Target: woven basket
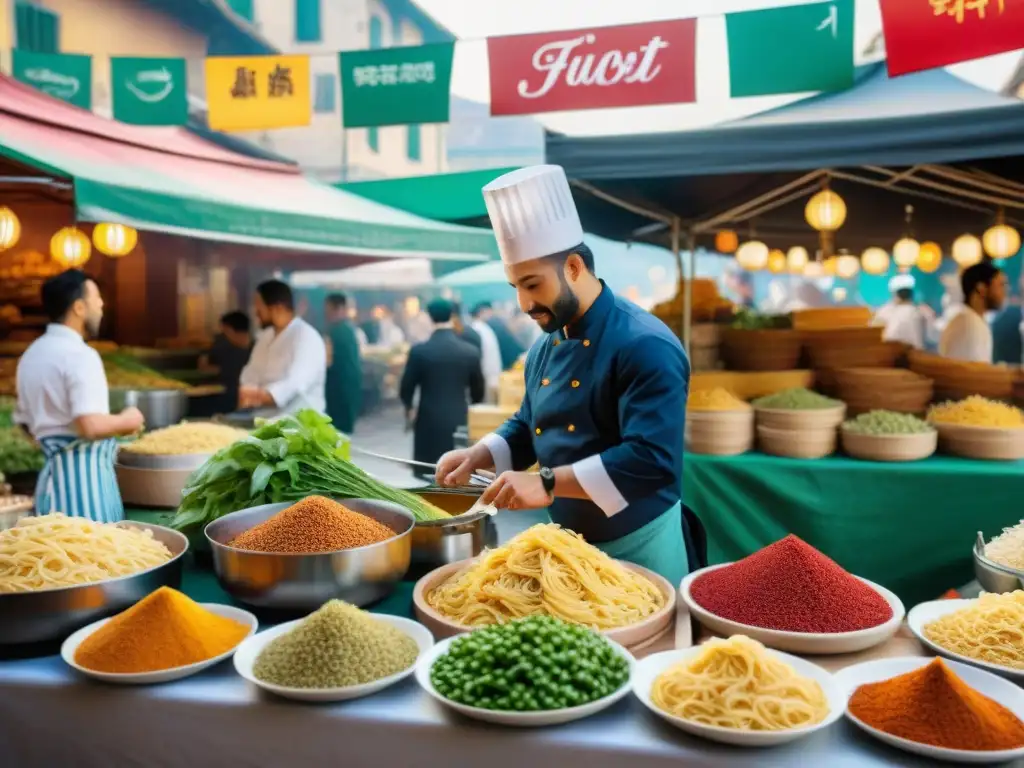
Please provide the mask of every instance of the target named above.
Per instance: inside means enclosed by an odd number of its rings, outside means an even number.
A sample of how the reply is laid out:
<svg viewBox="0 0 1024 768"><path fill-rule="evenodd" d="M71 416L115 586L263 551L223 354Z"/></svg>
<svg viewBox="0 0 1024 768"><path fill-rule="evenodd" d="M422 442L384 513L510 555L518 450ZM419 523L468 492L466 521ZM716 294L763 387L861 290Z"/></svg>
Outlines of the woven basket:
<svg viewBox="0 0 1024 768"><path fill-rule="evenodd" d="M939 446L944 452L967 458L986 460L996 460L1011 461L1024 459L1024 428L992 428L945 424L937 423Z"/></svg>
<svg viewBox="0 0 1024 768"><path fill-rule="evenodd" d="M938 438L938 431L911 434L873 435L854 432L843 428L841 430L842 446L845 453L859 459L886 462L901 462L921 460L932 455L936 450Z"/></svg>
<svg viewBox="0 0 1024 768"><path fill-rule="evenodd" d="M721 355L728 369L746 371L777 371L792 370L796 368L800 358L802 345L799 333L790 329L750 330L729 328L722 333Z"/></svg>
<svg viewBox="0 0 1024 768"><path fill-rule="evenodd" d="M790 458L813 459L823 458L835 452L837 444L837 431L835 427L820 429L789 430L758 426L757 431L758 440L761 450L766 454Z"/></svg>
<svg viewBox="0 0 1024 768"><path fill-rule="evenodd" d="M805 430L812 431L816 430L833 429L840 425L845 418L846 410L845 403L834 407L815 409L789 409L761 408L755 407L757 425L766 427L775 430Z"/></svg>

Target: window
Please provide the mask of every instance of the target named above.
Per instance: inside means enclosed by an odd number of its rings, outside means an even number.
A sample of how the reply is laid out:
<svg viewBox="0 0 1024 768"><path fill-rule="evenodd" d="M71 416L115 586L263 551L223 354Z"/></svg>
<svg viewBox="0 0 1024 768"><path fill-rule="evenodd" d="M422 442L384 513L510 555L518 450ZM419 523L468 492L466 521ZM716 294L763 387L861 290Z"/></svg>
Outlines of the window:
<svg viewBox="0 0 1024 768"><path fill-rule="evenodd" d="M369 48L374 49L383 47L383 23L379 16L373 15L370 20L369 29Z"/></svg>
<svg viewBox="0 0 1024 768"><path fill-rule="evenodd" d="M407 146L406 150L408 159L417 162L421 160L421 125L407 125Z"/></svg>
<svg viewBox="0 0 1024 768"><path fill-rule="evenodd" d="M321 0L295 0L295 41L300 42L312 43L321 41Z"/></svg>
<svg viewBox="0 0 1024 768"><path fill-rule="evenodd" d="M314 111L317 113L333 113L336 108L336 78L334 73L324 73L315 75L314 88Z"/></svg>
<svg viewBox="0 0 1024 768"><path fill-rule="evenodd" d="M252 23L255 19L254 6L254 0L227 0L228 6L239 16Z"/></svg>
<svg viewBox="0 0 1024 768"><path fill-rule="evenodd" d="M40 53L56 53L60 51L60 18L58 14L26 0L17 0L15 7L15 22L16 26L15 47L22 50Z"/></svg>
<svg viewBox="0 0 1024 768"><path fill-rule="evenodd" d="M375 127L371 127L367 129L367 142L370 149L374 152L379 152L379 130Z"/></svg>

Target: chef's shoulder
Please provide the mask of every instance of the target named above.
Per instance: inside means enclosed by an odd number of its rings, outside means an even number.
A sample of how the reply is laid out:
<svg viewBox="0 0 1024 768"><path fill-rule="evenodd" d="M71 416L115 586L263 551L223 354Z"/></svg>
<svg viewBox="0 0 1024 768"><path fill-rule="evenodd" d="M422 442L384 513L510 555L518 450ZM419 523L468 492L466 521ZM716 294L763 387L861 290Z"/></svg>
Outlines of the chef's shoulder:
<svg viewBox="0 0 1024 768"><path fill-rule="evenodd" d="M679 339L664 322L629 301L616 297L616 302L610 318L610 331L617 346L617 356L619 363L637 372L653 368L666 374L676 374L689 378L690 366L686 353Z"/></svg>

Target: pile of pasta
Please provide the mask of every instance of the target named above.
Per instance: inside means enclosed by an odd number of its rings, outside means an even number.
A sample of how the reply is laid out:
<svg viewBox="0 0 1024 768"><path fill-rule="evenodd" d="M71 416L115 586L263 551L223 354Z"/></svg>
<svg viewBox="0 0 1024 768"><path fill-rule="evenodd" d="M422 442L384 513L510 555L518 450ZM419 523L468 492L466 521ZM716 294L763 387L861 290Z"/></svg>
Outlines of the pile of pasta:
<svg viewBox="0 0 1024 768"><path fill-rule="evenodd" d="M966 607L941 617L924 626L923 633L928 640L949 651L973 659L1017 670L1024 670L1024 591L1018 590L1010 593L1000 594L983 593L976 601Z"/></svg>
<svg viewBox="0 0 1024 768"><path fill-rule="evenodd" d="M1017 428L1024 429L1024 411L1008 404L987 399L976 394L958 402L946 402L932 406L928 413L928 419L932 423L997 428Z"/></svg>
<svg viewBox="0 0 1024 768"><path fill-rule="evenodd" d="M211 423L183 423L150 432L133 442L125 444L120 450L129 453L145 455L174 455L211 454L248 436L248 432L232 427Z"/></svg>

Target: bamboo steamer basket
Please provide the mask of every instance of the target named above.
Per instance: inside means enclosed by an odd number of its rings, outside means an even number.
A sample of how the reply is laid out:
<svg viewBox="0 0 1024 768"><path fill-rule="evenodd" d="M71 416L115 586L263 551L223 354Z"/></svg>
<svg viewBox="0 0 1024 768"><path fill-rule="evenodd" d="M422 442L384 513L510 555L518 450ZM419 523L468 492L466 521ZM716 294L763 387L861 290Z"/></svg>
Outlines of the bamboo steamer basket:
<svg viewBox="0 0 1024 768"><path fill-rule="evenodd" d="M831 307L796 310L791 313L793 326L797 330L826 330L869 325L872 319L872 311L866 307Z"/></svg>
<svg viewBox="0 0 1024 768"><path fill-rule="evenodd" d="M690 453L722 456L742 454L752 449L754 442L754 413L752 409L729 411L688 411L685 432L685 450Z"/></svg>
<svg viewBox="0 0 1024 768"><path fill-rule="evenodd" d="M835 370L836 384L835 389L837 397L847 404L849 415L855 415L877 409L917 414L924 413L935 392L932 380L904 369L859 368Z"/></svg>
<svg viewBox="0 0 1024 768"><path fill-rule="evenodd" d="M801 338L798 332L787 329L752 330L728 328L722 334L722 356L729 369L747 371L779 371L796 369L801 353Z"/></svg>
<svg viewBox="0 0 1024 768"><path fill-rule="evenodd" d="M859 326L853 327L822 329L812 329L800 331L804 345L808 347L835 346L847 347L883 344L883 335L884 329L880 326Z"/></svg>
<svg viewBox="0 0 1024 768"><path fill-rule="evenodd" d="M813 409L784 409L755 407L756 421L758 427L764 426L772 430L804 430L808 431L834 429L844 421L846 412L846 404L840 404L834 407Z"/></svg>
<svg viewBox="0 0 1024 768"><path fill-rule="evenodd" d="M937 446L938 434L936 430L915 434L872 435L851 431L843 427L841 431L842 446L845 453L859 459L884 462L903 462L921 460L933 455Z"/></svg>
<svg viewBox="0 0 1024 768"><path fill-rule="evenodd" d="M906 346L895 342L873 342L868 344L844 345L838 343L826 344L811 344L806 346L811 367L815 369L837 369L867 367L895 367L905 353Z"/></svg>
<svg viewBox="0 0 1024 768"><path fill-rule="evenodd" d="M767 454L781 457L805 459L816 459L823 458L835 452L837 445L837 431L835 427L812 429L780 429L758 425L757 430L758 442L762 451Z"/></svg>
<svg viewBox="0 0 1024 768"><path fill-rule="evenodd" d="M915 350L908 354L910 370L934 379L937 399L962 399L970 395L975 394L992 399L1009 400L1013 398L1015 383L1022 378L1021 369L1016 367L953 360Z"/></svg>
<svg viewBox="0 0 1024 768"><path fill-rule="evenodd" d="M966 458L985 460L1014 461L1024 459L1024 428L998 428L934 423L938 433L939 447L945 452Z"/></svg>

